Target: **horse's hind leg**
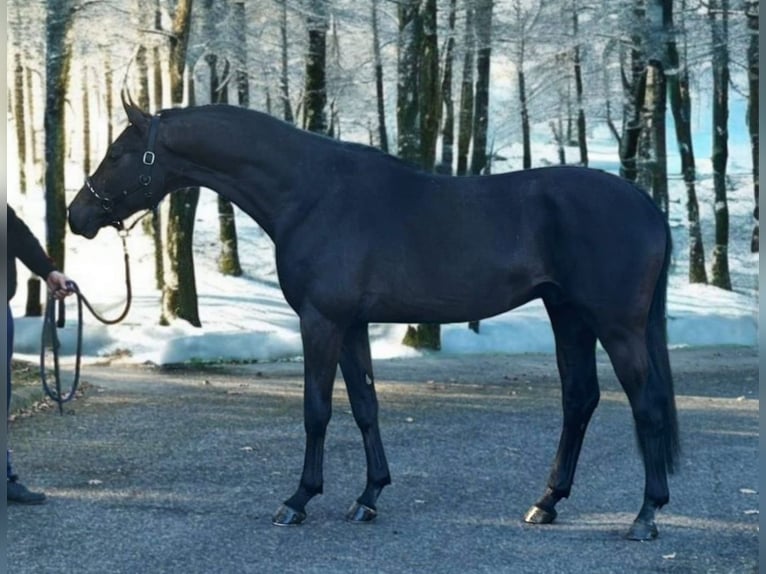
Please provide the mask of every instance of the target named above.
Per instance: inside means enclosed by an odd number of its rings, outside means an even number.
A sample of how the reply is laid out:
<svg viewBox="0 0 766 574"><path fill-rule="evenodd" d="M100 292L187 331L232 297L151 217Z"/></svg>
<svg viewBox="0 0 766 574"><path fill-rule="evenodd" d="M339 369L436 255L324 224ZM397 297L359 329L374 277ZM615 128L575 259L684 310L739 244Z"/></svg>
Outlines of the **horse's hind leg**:
<svg viewBox="0 0 766 574"><path fill-rule="evenodd" d="M340 366L344 377L353 414L362 435L367 463L367 482L365 490L348 511L347 520L354 522L369 522L377 516L376 501L383 488L390 483L390 475L379 430L378 419L378 406L373 376L367 324L351 327L346 333L340 359Z"/></svg>
<svg viewBox="0 0 766 574"><path fill-rule="evenodd" d="M627 538L635 540L650 540L659 536L655 521L656 511L669 501L667 473L672 470L677 448L677 425L670 372L667 363L667 348L657 346L652 357L645 334L618 329L600 340L609 355L617 376L628 397L634 417L638 442L645 469L645 488L642 508L627 534Z"/></svg>
<svg viewBox="0 0 766 574"><path fill-rule="evenodd" d="M549 477L545 493L526 513L525 522L543 524L552 522L557 514L555 506L561 499L569 496L579 455L588 423L599 401L599 390L596 371L595 350L596 338L579 313L571 304L553 304L545 302L555 335L557 362L562 384L563 425L558 450Z"/></svg>
<svg viewBox="0 0 766 574"><path fill-rule="evenodd" d="M304 356L304 423L306 435L306 444L303 470L298 489L277 511L271 521L277 526L299 524L306 518L305 506L315 495L323 493L323 460L325 432L331 416L332 391L337 368L343 335L342 330L311 307L311 306L301 312L300 322Z"/></svg>

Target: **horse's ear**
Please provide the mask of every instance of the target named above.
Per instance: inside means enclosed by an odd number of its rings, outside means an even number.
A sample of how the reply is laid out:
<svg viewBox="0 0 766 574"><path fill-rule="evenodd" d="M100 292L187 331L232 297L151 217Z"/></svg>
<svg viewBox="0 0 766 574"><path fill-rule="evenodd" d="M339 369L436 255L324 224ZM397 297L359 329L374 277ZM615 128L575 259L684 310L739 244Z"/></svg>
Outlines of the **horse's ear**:
<svg viewBox="0 0 766 574"><path fill-rule="evenodd" d="M129 122L140 129L144 129L148 125L150 118L149 114L141 110L133 101L125 87L121 94L122 104L128 118Z"/></svg>

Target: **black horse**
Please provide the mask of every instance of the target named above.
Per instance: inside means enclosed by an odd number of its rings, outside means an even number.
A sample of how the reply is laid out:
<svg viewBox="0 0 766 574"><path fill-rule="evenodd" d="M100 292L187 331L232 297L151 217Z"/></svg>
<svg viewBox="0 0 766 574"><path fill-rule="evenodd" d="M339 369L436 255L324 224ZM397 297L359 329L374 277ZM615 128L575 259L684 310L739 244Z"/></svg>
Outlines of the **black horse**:
<svg viewBox="0 0 766 574"><path fill-rule="evenodd" d="M129 102L124 105L130 122L68 208L71 231L92 239L103 226L119 225L131 214L154 207L168 192L190 186L203 186L219 192L256 220L275 243L279 281L287 301L299 316L305 363L304 408L306 443L303 471L297 491L282 504L272 521L280 526L304 521L306 504L323 489L323 448L337 366L341 368L355 419L361 431L367 462L367 486L346 515L352 521L370 521L376 516L376 501L391 478L378 428L378 409L368 335L368 323L447 323L483 319L512 309L542 297L552 324L562 385L563 431L545 492L524 517L528 523L551 523L556 517L555 504L569 495L586 427L599 400L595 355L597 339L607 352L632 409L645 470L645 493L642 507L627 536L643 540L656 537L655 513L669 500L667 477L677 457L678 430L665 327L665 298L672 239L665 219L648 195L629 182L600 171L576 167L556 167L479 177L452 177L423 172L394 157L367 146L342 142L301 130L262 113L222 105L167 110L151 117Z"/></svg>

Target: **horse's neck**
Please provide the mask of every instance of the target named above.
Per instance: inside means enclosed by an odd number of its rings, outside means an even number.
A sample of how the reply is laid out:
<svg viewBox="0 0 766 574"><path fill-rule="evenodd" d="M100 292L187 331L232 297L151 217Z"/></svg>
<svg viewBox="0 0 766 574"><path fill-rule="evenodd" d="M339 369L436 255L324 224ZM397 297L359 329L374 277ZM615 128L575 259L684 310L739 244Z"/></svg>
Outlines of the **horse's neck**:
<svg viewBox="0 0 766 574"><path fill-rule="evenodd" d="M235 114L223 114L212 119L200 111L187 113L183 120L168 126L170 147L176 160L175 176L172 188L192 185L206 187L229 199L254 219L273 239L281 212L289 201L290 181L294 162L287 158L295 158L289 130L282 134L272 133L275 127L279 130L285 127L265 121L263 126L259 125L258 116L239 116Z"/></svg>

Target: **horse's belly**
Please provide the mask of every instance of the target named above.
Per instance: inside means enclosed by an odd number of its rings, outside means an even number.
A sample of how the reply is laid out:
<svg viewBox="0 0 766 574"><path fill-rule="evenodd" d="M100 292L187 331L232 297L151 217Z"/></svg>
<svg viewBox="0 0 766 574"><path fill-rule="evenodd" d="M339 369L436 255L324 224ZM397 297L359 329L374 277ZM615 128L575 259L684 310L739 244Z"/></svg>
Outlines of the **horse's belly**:
<svg viewBox="0 0 766 574"><path fill-rule="evenodd" d="M500 281L483 284L466 280L459 284L447 285L434 283L429 290L411 287L395 291L370 291L366 293L361 302L360 316L367 322L409 323L413 322L430 323L450 323L477 320L497 315L522 305L535 297L533 284L527 281Z"/></svg>

